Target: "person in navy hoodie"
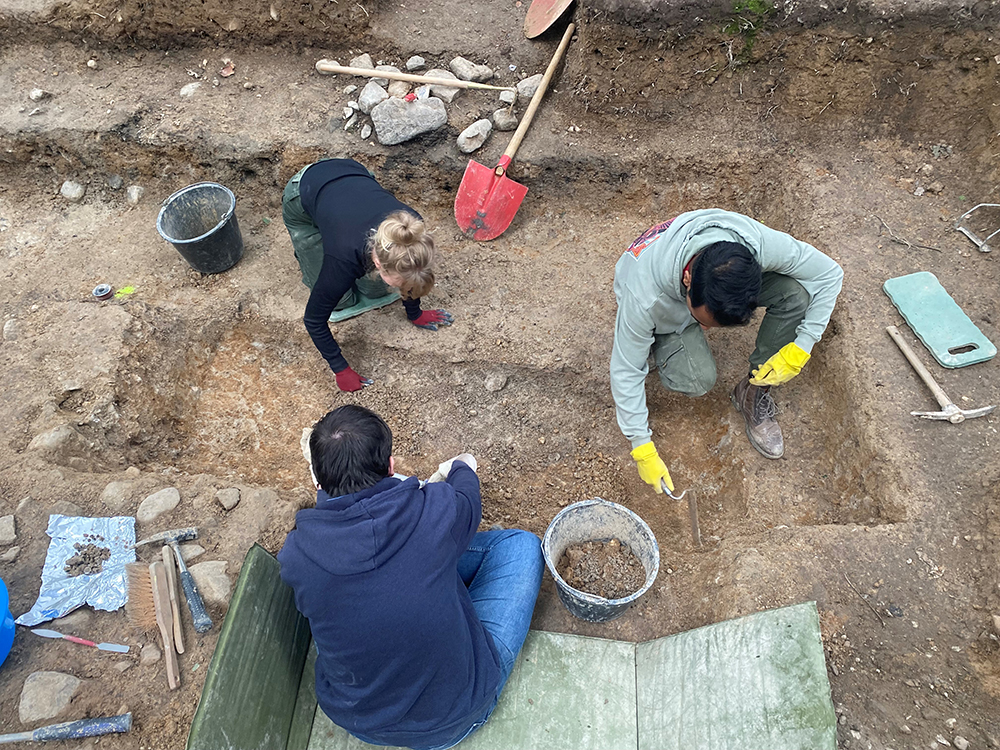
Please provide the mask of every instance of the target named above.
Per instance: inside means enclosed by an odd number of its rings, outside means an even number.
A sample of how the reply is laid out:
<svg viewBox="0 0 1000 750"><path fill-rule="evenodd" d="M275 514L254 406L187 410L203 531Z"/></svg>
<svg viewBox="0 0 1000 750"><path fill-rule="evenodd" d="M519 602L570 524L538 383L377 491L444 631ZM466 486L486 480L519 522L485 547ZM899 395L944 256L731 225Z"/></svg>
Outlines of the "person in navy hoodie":
<svg viewBox="0 0 1000 750"><path fill-rule="evenodd" d="M282 578L293 588L297 609L308 619L317 648L316 689L318 704L332 721L366 743L435 750L452 747L483 725L493 710L527 634L544 567L539 538L532 533L517 529L476 532L481 519L480 488L473 457L465 454L452 460L445 481L422 485L416 477L395 477L391 430L378 415L360 406L347 405L332 411L316 424L309 439L311 465L318 490L316 507L300 511L278 557Z"/></svg>

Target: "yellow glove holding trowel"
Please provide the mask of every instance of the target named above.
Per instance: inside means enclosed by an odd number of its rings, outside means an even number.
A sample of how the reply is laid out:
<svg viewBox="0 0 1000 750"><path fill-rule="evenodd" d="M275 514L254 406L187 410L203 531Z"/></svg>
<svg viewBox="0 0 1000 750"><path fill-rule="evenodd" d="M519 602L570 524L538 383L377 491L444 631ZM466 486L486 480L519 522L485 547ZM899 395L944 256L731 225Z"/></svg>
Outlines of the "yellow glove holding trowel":
<svg viewBox="0 0 1000 750"><path fill-rule="evenodd" d="M777 386L787 382L798 374L812 356L793 342L788 344L783 347L762 365L753 371L749 383L756 386Z"/></svg>

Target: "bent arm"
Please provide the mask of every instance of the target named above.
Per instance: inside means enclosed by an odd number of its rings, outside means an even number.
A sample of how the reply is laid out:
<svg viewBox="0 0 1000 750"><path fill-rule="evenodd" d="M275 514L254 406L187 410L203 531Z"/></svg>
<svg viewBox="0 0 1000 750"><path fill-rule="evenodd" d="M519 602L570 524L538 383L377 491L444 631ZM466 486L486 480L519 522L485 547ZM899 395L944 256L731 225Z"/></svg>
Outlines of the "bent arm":
<svg viewBox="0 0 1000 750"><path fill-rule="evenodd" d="M634 448L652 440L648 422L648 410L646 402L645 381L648 371L648 356L653 343L653 324L649 316L635 308L627 291L619 301L614 341L610 363L610 379L619 427Z"/></svg>
<svg viewBox="0 0 1000 750"><path fill-rule="evenodd" d="M477 474L464 462L456 459L445 481L455 490L457 513L456 520L452 530L453 535L461 549L465 549L478 529L482 513L480 483Z"/></svg>
<svg viewBox="0 0 1000 750"><path fill-rule="evenodd" d="M332 334L329 324L329 317L342 297L351 288L354 278L350 270L344 268L329 256L325 256L319 276L313 288L307 303L303 320L306 328L315 346L334 372L339 372L347 368L348 364Z"/></svg>

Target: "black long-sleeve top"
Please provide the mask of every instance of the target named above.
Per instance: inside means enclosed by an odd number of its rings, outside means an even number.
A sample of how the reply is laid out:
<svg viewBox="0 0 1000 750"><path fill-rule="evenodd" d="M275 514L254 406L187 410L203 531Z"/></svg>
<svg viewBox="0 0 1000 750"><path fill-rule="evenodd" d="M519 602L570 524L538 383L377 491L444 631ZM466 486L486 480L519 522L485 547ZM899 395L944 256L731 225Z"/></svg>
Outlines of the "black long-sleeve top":
<svg viewBox="0 0 1000 750"><path fill-rule="evenodd" d="M320 229L324 253L321 271L309 297L304 316L304 324L316 347L335 373L347 368L348 364L331 332L328 320L338 302L351 288L354 281L366 275L373 266L367 246L367 237L371 229L375 228L391 213L404 210L420 217L418 213L380 186L364 166L352 159L330 159L311 165L300 181L300 196L303 207ZM408 320L415 320L420 314L419 299L403 300Z"/></svg>

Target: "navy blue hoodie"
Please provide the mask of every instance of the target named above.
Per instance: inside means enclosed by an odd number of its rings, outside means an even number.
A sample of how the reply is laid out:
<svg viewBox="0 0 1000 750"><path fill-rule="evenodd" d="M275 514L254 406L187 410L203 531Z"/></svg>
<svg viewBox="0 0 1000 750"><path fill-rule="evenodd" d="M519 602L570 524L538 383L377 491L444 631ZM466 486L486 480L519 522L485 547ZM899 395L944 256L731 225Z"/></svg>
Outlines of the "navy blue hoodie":
<svg viewBox="0 0 1000 750"><path fill-rule="evenodd" d="M389 745L432 747L449 742L483 716L495 700L500 679L499 660L493 641L475 613L468 591L457 571L457 563L478 528L481 517L480 483L473 469L456 460L446 482L429 484L421 489L415 476L404 480L388 477L363 492L332 498L320 490L316 507L300 511L278 557L282 577L293 589L298 610L308 618L319 655L316 664L316 692L319 705L333 722L349 731Z"/></svg>

